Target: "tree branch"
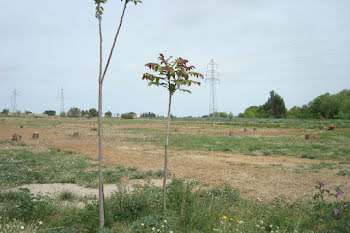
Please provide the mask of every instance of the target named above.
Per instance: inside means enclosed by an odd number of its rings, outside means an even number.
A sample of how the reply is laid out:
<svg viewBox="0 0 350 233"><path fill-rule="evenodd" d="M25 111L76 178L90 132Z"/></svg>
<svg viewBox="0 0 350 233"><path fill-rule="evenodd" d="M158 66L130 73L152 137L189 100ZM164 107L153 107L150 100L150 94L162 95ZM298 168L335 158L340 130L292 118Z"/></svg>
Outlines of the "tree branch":
<svg viewBox="0 0 350 233"><path fill-rule="evenodd" d="M128 1L126 0L124 4L123 10L122 13L120 20L119 26L116 33L112 47L108 58L107 63L104 70L103 74L101 78L101 82L103 83L105 76L111 60L112 56L117 40L122 24L123 19L125 14L126 7L128 3Z"/></svg>

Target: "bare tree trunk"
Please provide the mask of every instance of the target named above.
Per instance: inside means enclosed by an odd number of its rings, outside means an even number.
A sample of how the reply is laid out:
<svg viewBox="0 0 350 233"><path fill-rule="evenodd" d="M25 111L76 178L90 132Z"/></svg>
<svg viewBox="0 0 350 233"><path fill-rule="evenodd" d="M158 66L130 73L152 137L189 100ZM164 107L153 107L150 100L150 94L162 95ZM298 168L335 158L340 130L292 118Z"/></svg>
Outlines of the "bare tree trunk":
<svg viewBox="0 0 350 233"><path fill-rule="evenodd" d="M102 45L103 39L102 41L101 17L98 18L99 22L99 26L100 46L100 54L99 75L98 82L99 86L98 101L98 133L99 155L99 217L100 229L104 229L103 228L105 224L104 205L104 199L103 178L103 154L102 121L102 87L103 83L102 76Z"/></svg>
<svg viewBox="0 0 350 233"><path fill-rule="evenodd" d="M165 214L166 210L166 189L167 171L167 161L168 143L168 138L170 125L171 107L171 102L172 94L173 93L169 92L169 99L168 114L168 118L166 130L165 145L165 149L164 166L163 184L163 214Z"/></svg>

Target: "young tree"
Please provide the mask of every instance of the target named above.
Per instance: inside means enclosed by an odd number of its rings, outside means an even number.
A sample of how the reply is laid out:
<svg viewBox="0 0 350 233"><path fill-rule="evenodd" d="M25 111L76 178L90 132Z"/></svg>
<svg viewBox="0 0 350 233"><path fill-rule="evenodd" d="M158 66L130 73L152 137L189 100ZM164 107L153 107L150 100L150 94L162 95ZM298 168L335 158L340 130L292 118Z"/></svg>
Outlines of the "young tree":
<svg viewBox="0 0 350 233"><path fill-rule="evenodd" d="M104 204L103 178L103 160L102 137L102 90L103 82L111 60L113 53L119 34L122 24L126 9L128 3L132 2L136 5L142 2L141 0L124 0L124 4L119 24L114 39L108 58L107 62L103 70L102 65L103 67L102 54L103 41L102 32L102 17L104 9L102 5L108 1L106 0L94 0L96 7L96 12L95 16L98 20L99 36L99 63L98 88L99 92L98 99L98 127L99 161L99 219L100 229L103 229L105 223Z"/></svg>
<svg viewBox="0 0 350 233"><path fill-rule="evenodd" d="M187 66L188 60L180 58L174 60L170 56L167 60L162 53L157 60L160 60L160 63L147 63L145 66L154 71L157 75L147 73L143 74L143 78L142 79L147 81L149 86L153 85L165 87L169 93L168 114L166 130L165 144L164 165L163 188L163 215L166 211L166 190L167 168L168 137L169 133L170 122L171 114L171 103L172 97L177 90L185 92L192 93L188 90L183 88L183 86L190 86L193 84L200 85L200 82L190 79L191 77L198 78L203 78L202 74L192 71L196 67L192 66Z"/></svg>

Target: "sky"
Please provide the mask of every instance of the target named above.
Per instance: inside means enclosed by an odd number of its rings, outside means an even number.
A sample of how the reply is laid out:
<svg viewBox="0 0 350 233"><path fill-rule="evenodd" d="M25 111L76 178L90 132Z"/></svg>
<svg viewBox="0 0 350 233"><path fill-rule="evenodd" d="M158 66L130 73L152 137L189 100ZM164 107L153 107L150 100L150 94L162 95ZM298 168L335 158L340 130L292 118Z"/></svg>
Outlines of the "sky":
<svg viewBox="0 0 350 233"><path fill-rule="evenodd" d="M168 56L186 58L201 74L206 74L207 65L212 58L218 65L220 83L217 87L217 110L237 114L244 111L248 106L265 104L272 89L283 97L287 108L306 104L314 98L327 92L333 94L350 87L350 0L292 0L145 0L139 5L128 4L116 49L104 82L103 105L103 112L110 110L115 113L135 112L139 114L143 112L153 112L160 115L167 115L168 90L158 87L149 87L142 78L142 74L149 71L144 65L149 62L156 62L160 52ZM32 1L15 0L2 1L0 19L0 110L12 107L13 91L17 92L16 101L18 110L39 113L49 109L60 111L60 89L64 89L64 103L65 111L74 106L82 109L97 108L99 47L98 24L95 14L94 0L76 0L68 2L55 0L38 0ZM209 113L209 82L203 81L201 86L191 88L192 94L176 92L173 99L172 111L175 116L201 116ZM107 0L102 22L105 63L118 25L123 5L119 0Z"/></svg>

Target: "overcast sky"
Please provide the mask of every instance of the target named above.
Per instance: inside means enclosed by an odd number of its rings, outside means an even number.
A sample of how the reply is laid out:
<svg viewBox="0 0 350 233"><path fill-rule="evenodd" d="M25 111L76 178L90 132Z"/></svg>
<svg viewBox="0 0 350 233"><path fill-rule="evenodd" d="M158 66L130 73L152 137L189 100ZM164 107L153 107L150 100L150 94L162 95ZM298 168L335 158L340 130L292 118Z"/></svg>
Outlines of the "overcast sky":
<svg viewBox="0 0 350 233"><path fill-rule="evenodd" d="M260 105L266 102L270 91L274 90L284 98L287 108L307 103L317 96L326 92L335 93L350 87L350 0L344 0L171 0L144 0L143 4L135 6L129 3L114 56L104 84L104 112L110 109L113 113L134 112L154 112L158 114L166 115L168 98L166 90L155 87L148 87L141 74L148 71L143 64L156 60L160 52L168 56L187 58L201 73L205 74L207 64L212 58L219 66L221 84L217 88L218 110L237 114L252 105ZM27 110L40 113L47 109L60 110L60 88L64 89L65 111L74 105L84 110L93 107L97 108L98 42L98 25L95 16L95 6L93 0L60 1L56 0L36 0L32 1L14 0L1 2L0 28L0 108L11 108L11 98L13 90L17 89L17 108L22 111ZM178 116L200 116L209 113L209 85L203 82L202 86L192 88L192 94L180 93L175 94L172 112ZM118 0L109 0L105 6L103 25L105 60L120 18L122 3Z"/></svg>

